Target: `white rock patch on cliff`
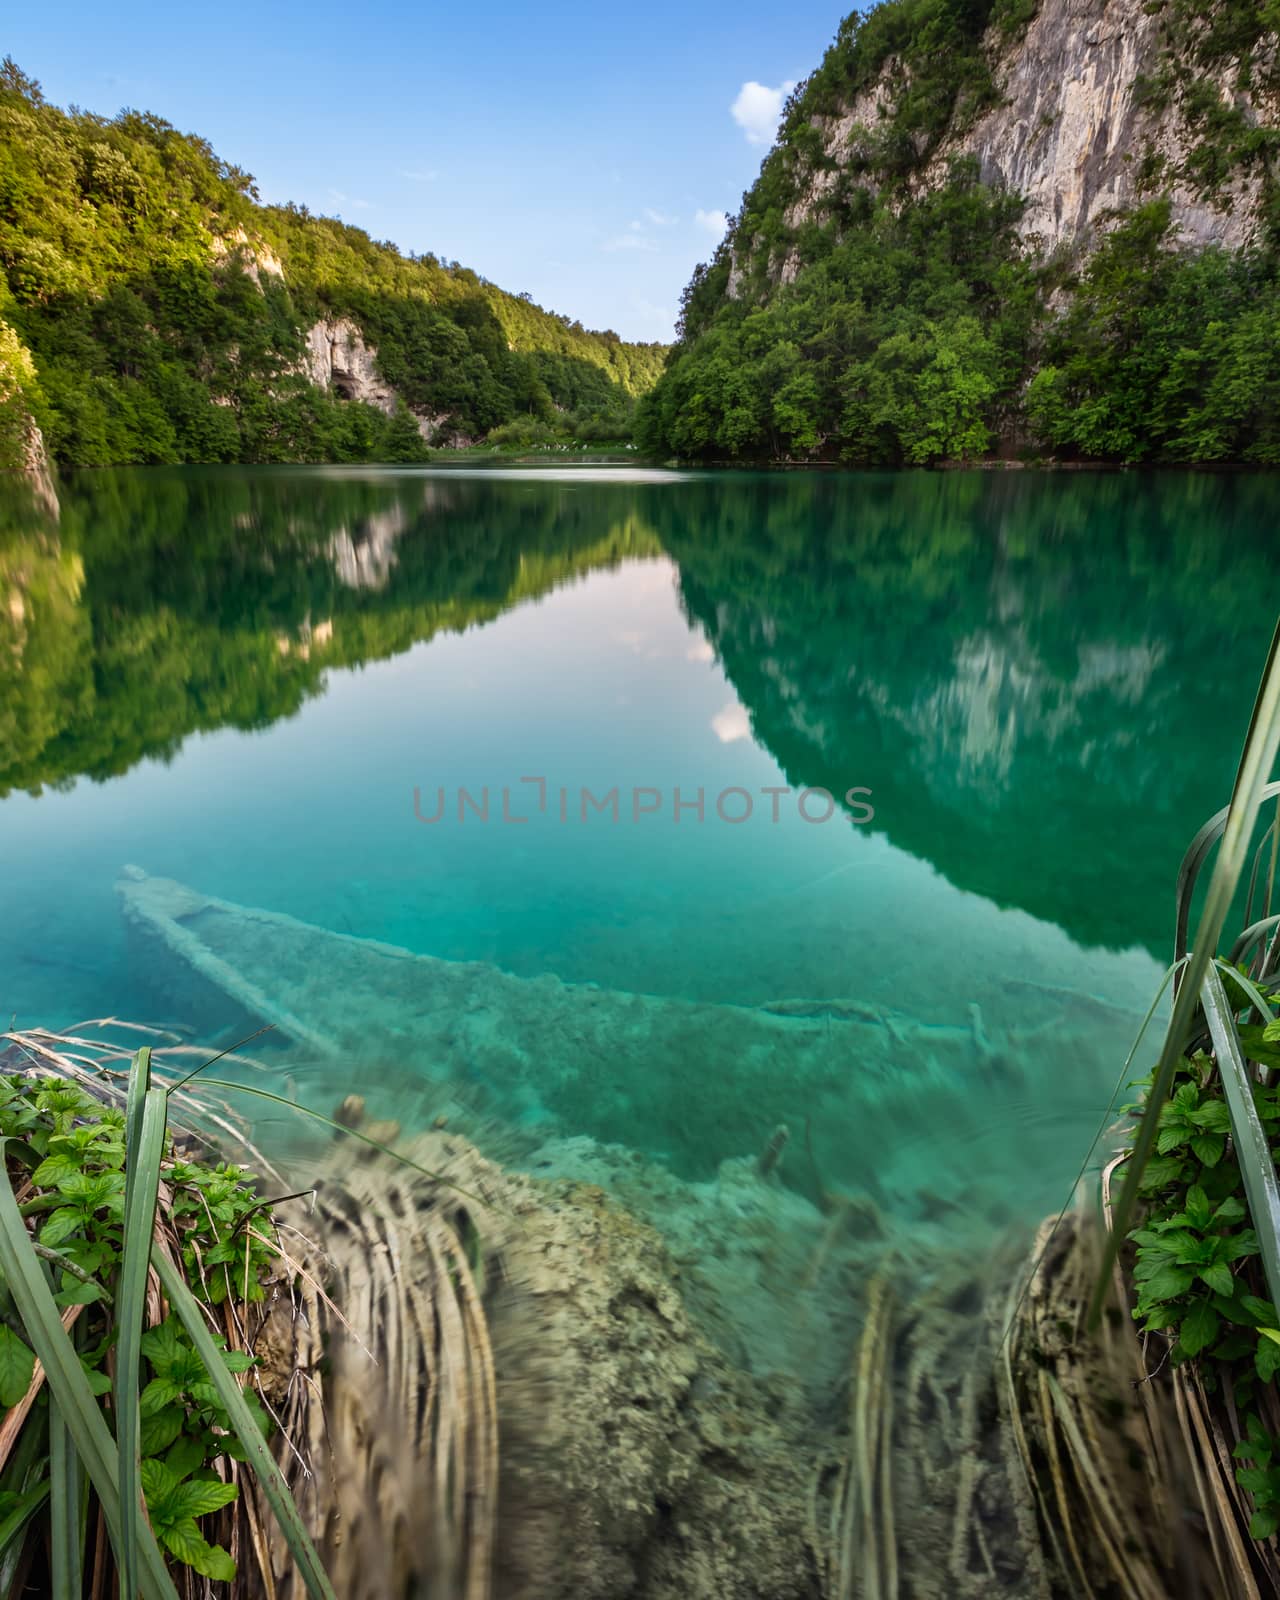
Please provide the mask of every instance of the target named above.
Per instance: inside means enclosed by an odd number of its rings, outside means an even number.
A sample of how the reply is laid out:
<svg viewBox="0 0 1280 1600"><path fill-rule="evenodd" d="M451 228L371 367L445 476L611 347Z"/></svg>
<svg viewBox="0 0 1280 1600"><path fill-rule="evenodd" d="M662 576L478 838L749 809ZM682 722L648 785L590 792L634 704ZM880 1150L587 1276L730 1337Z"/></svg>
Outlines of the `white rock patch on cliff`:
<svg viewBox="0 0 1280 1600"><path fill-rule="evenodd" d="M367 403L389 415L396 411L396 392L379 374L376 362L376 349L365 341L360 329L347 318L319 320L307 331L302 370L312 383L325 390L333 390L343 398Z"/></svg>
<svg viewBox="0 0 1280 1600"><path fill-rule="evenodd" d="M262 240L253 240L244 229L238 227L229 233L213 239L211 249L215 265L233 259L237 260L250 279L261 289L264 276L284 281L284 268L279 258Z"/></svg>

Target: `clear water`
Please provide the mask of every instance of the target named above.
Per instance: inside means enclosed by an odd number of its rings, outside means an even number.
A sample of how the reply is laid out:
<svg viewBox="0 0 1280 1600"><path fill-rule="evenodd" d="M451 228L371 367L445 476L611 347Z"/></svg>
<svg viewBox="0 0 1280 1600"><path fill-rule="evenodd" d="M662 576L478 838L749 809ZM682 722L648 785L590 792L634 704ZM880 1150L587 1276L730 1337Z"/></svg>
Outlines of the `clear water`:
<svg viewBox="0 0 1280 1600"><path fill-rule="evenodd" d="M627 1145L683 1181L706 1181L724 1159L757 1155L781 1122L793 1132L780 1180L812 1195L814 1164L799 1156L803 1126L824 1180L923 1223L944 1199L979 1231L1033 1220L1062 1200L1114 1087L1120 1060L1166 960L1174 869L1188 837L1225 796L1273 619L1272 480L1256 477L993 474L769 475L587 471L153 470L88 473L63 484L57 522L9 486L0 537L0 1009L26 1026L105 1016L187 1021L215 1043L242 1024L182 972L139 960L125 938L114 882L126 862L233 902L513 977L599 986L606 1009L630 996L798 1014L831 1031L830 1051L748 1048L699 1060L697 1028L716 1011L686 1011L678 1058L625 1056L567 1076L564 1035L535 1039L519 1085L474 1057L444 1064L472 1081L496 1121ZM395 1115L398 1091L381 1066L431 1075L390 1000L381 1012L338 980L306 1001L320 1030L365 1025L370 1061L356 1064ZM809 787L838 797L829 821L802 818L796 793ZM715 798L732 789L752 796L748 821L723 821ZM490 795L490 818L457 814L459 789ZM619 793L619 818L581 806L582 790ZM295 1077L299 1051L282 1038L266 1046Z"/></svg>

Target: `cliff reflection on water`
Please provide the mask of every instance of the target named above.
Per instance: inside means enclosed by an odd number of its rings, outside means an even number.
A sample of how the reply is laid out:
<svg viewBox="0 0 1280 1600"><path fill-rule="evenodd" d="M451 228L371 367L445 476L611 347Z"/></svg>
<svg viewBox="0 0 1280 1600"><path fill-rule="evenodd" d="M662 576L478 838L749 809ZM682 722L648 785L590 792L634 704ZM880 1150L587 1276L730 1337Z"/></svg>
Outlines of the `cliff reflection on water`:
<svg viewBox="0 0 1280 1600"><path fill-rule="evenodd" d="M677 564L681 605L708 638L749 718L751 732L795 785L845 790L851 774L874 774L877 830L959 886L1058 925L1080 943L1165 952L1170 871L1190 833L1227 793L1253 678L1275 609L1265 534L1270 484L1260 477L992 474L822 476L702 475L671 482L378 472L153 470L86 473L63 485L58 523L8 485L0 541L0 794L122 775L146 757L172 758L193 732L265 728L324 692L327 672L390 658L436 635L478 626L598 569L666 554Z"/></svg>

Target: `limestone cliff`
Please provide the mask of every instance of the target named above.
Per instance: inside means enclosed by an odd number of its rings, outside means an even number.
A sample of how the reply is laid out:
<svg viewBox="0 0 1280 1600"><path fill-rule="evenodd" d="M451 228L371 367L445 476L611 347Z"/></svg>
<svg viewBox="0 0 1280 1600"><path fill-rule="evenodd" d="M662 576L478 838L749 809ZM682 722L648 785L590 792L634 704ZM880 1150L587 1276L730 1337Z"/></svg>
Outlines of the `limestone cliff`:
<svg viewBox="0 0 1280 1600"><path fill-rule="evenodd" d="M58 502L43 433L36 419L35 409L38 387L36 368L29 351L8 323L0 318L0 470L16 470L25 474L37 499L47 512L57 518Z"/></svg>
<svg viewBox="0 0 1280 1600"><path fill-rule="evenodd" d="M950 154L970 153L978 157L984 181L1001 184L1027 198L1021 225L1023 236L1047 249L1076 242L1110 211L1128 209L1151 194L1157 170L1167 175L1176 231L1189 243L1240 246L1256 239L1264 193L1264 170L1260 164L1241 166L1218 188L1196 181L1194 157L1199 141L1185 95L1161 98L1150 85L1170 43L1164 13L1138 0L1048 0L1016 47L999 61L999 102L967 131L949 141L931 163L926 178L937 180ZM1280 122L1280 100L1274 80L1240 70L1250 63L1230 59L1219 63L1200 80L1217 105L1251 128ZM1276 40L1270 35L1259 53L1269 64Z"/></svg>
<svg viewBox="0 0 1280 1600"><path fill-rule="evenodd" d="M908 147L903 195L919 194L942 185L956 157L975 157L984 183L1018 194L1026 204L1017 227L1028 247L1042 253L1089 246L1100 223L1158 194L1171 200L1174 237L1189 245L1244 246L1258 241L1270 185L1272 137L1280 121L1280 76L1275 68L1279 42L1254 11L1242 19L1233 0L1192 13L1180 0L1041 0L1035 14L1015 28L998 5L976 42L974 57L985 82L937 86L937 63L921 59L919 38L907 34L906 46L869 65L865 48L849 86L831 88L833 59L854 36L847 23L823 67L794 97L771 161L782 200L782 243L756 228L752 191L730 242L729 298L741 297L751 281L793 282L805 259L800 235L807 226L838 225L852 189L877 190L902 175L902 143ZM911 98L925 90L936 99L931 119L907 114Z"/></svg>
<svg viewBox="0 0 1280 1600"><path fill-rule="evenodd" d="M348 318L321 319L307 330L303 368L311 382L323 389L336 391L342 398L371 404L386 414L392 414L396 404L395 391L382 378L378 370L376 349L366 343L361 330Z"/></svg>
<svg viewBox="0 0 1280 1600"><path fill-rule="evenodd" d="M213 263L235 262L248 276L260 289L264 278L284 281L284 266L276 252L262 240L253 238L240 226L223 235L213 235L210 247Z"/></svg>
<svg viewBox="0 0 1280 1600"><path fill-rule="evenodd" d="M377 349L350 318L340 317L320 319L305 331L305 349L300 370L316 387L336 393L341 399L366 403L391 417L403 400L380 373ZM430 411L408 407L424 440L428 443L450 448L466 447L476 440L454 424L448 410Z"/></svg>
<svg viewBox="0 0 1280 1600"><path fill-rule="evenodd" d="M1280 144L1280 77L1275 11L1245 0L884 0L846 18L821 64L786 103L777 138L714 260L697 269L686 293L677 347L639 417L637 439L653 453L688 459L914 465L982 459L1280 463L1280 214L1274 187Z"/></svg>

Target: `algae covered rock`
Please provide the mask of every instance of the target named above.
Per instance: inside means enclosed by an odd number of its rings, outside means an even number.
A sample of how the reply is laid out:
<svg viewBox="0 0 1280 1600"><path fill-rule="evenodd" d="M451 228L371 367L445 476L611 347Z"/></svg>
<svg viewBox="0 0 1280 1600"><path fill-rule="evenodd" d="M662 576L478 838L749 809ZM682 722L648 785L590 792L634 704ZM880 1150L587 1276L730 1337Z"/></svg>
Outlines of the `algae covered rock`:
<svg viewBox="0 0 1280 1600"><path fill-rule="evenodd" d="M304 1381L325 1403L310 1410L310 1479L292 1474L344 1596L500 1596L515 1600L612 1600L635 1595L788 1600L821 1594L806 1522L814 1446L800 1388L777 1377L762 1380L736 1368L698 1331L683 1300L681 1272L659 1235L595 1185L564 1179L539 1180L504 1172L458 1135L439 1130L402 1145L412 1170L382 1158L354 1162L345 1146L321 1189L322 1251L308 1267L332 1303L313 1297L307 1338L283 1297L275 1318L273 1380L280 1399ZM467 1493L440 1494L441 1466ZM486 1431L496 1421L495 1461L487 1462Z"/></svg>

